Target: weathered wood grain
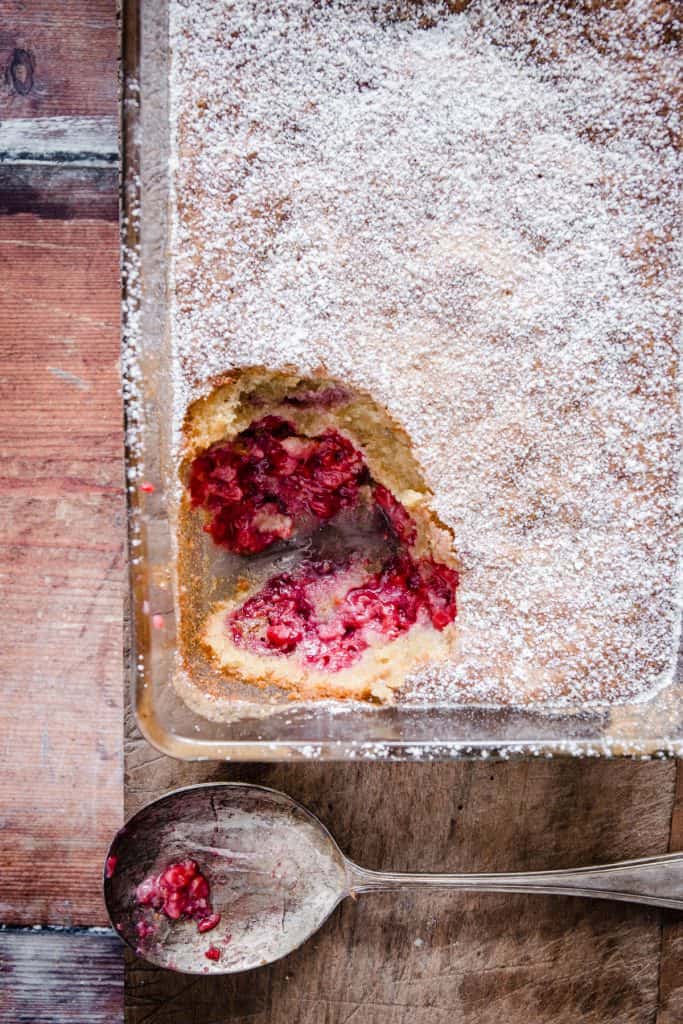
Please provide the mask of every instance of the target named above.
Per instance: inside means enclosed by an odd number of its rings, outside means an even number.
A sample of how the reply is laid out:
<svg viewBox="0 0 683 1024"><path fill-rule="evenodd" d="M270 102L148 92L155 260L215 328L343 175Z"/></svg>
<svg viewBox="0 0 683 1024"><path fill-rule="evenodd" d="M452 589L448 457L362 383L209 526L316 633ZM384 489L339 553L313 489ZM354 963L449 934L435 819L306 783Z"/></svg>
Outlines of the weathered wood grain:
<svg viewBox="0 0 683 1024"><path fill-rule="evenodd" d="M78 218L116 221L118 217L118 170L117 166L97 167L75 167L58 164L0 166L0 216L28 213L44 218L67 220Z"/></svg>
<svg viewBox="0 0 683 1024"><path fill-rule="evenodd" d="M116 224L83 220L64 223L23 216L0 218L0 437L0 590L4 642L0 647L0 671L3 681L0 812L0 921L6 924L90 924L104 921L100 892L101 863L111 834L121 821L122 587L125 514L123 498L122 439L118 360L119 342L118 238Z"/></svg>
<svg viewBox="0 0 683 1024"><path fill-rule="evenodd" d="M86 117L97 116L116 117L117 87L117 8L115 0L60 0L56 3L45 0L0 0L0 119L57 115Z"/></svg>
<svg viewBox="0 0 683 1024"><path fill-rule="evenodd" d="M45 117L8 119L0 124L0 164L28 165L57 163L80 167L103 167L115 165L118 159L118 135L116 122L110 117L66 117L53 116Z"/></svg>
<svg viewBox="0 0 683 1024"><path fill-rule="evenodd" d="M455 1024L652 1024L657 1008L661 917L655 910L564 898L539 897L380 895L346 903L310 943L277 965L230 979L180 979L130 958L127 967L127 1022L137 1024L207 1024L215 1020L261 1024ZM665 851L676 775L673 762L593 761L379 765L217 766L181 765L155 753L136 737L129 715L126 761L126 813L167 789L200 780L238 778L282 788L312 808L333 831L345 851L368 867L401 870L524 870L584 864Z"/></svg>
<svg viewBox="0 0 683 1024"><path fill-rule="evenodd" d="M23 931L10 930L0 932L0 1020L9 1024L118 1024L123 1014L123 958L120 941L112 935L86 931Z"/></svg>
<svg viewBox="0 0 683 1024"><path fill-rule="evenodd" d="M679 916L669 915L664 920L663 926L659 984L659 1005L656 1024L679 1024L683 1019L683 919ZM671 824L669 848L671 852L683 851L683 761L678 761L677 766L677 780Z"/></svg>

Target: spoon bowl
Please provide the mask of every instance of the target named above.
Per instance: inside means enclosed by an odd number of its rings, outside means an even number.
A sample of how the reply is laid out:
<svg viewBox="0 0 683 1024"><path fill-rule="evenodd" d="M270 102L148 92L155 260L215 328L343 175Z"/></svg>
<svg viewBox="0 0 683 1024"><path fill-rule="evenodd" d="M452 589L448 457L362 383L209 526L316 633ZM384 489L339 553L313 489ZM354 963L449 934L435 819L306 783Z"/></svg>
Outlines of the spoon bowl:
<svg viewBox="0 0 683 1024"><path fill-rule="evenodd" d="M331 835L314 815L288 796L264 787L235 783L197 785L170 793L142 808L116 836L109 851L105 868L104 895L109 916L117 932L137 953L158 966L193 974L233 973L261 966L287 955L319 928L349 891L348 864ZM213 930L202 934L193 920L170 920L163 913L137 903L136 888L144 879L160 874L169 864L193 858L210 883L211 902L222 918ZM220 952L217 961L206 957L210 947Z"/></svg>
<svg viewBox="0 0 683 1024"><path fill-rule="evenodd" d="M189 974L224 974L244 971L276 961L296 949L319 929L342 899L351 894L416 889L559 894L618 900L683 910L683 854L670 854L570 870L484 874L420 874L367 871L346 858L325 826L307 809L285 794L260 786L238 783L212 783L173 791L141 809L114 838L105 863L104 896L111 922L123 939L141 956L156 965ZM209 882L211 907L198 918L177 912L177 907L145 902L137 888L143 883L157 883L162 873L180 868L188 861Z"/></svg>

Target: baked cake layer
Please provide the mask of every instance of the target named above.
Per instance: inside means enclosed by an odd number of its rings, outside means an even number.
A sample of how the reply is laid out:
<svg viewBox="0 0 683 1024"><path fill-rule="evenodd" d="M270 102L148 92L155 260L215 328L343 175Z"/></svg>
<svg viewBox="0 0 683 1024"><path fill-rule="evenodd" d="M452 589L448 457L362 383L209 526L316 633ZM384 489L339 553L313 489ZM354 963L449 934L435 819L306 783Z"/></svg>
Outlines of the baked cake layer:
<svg viewBox="0 0 683 1024"><path fill-rule="evenodd" d="M419 702L617 702L648 693L669 676L677 636L677 523L675 508L679 457L676 322L677 66L673 4L455 4L243 2L171 0L174 219L171 268L176 440L179 461L195 450L197 423L183 433L187 408L236 371L256 366L304 379L324 378L372 399L400 430L430 497L430 509L455 538L462 579L458 588L457 651L435 651L432 662L409 670L400 699ZM192 589L191 547L180 523L179 585ZM201 634L207 611L183 605L185 643ZM206 419L204 447L226 436L219 411ZM218 674L208 686L220 697L229 687Z"/></svg>

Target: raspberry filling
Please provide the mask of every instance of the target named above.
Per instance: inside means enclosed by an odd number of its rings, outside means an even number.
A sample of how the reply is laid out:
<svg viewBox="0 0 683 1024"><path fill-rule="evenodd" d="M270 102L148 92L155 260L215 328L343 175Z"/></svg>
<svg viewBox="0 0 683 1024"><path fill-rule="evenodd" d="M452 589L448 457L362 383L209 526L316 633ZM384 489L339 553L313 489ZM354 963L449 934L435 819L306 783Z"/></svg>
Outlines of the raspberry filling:
<svg viewBox="0 0 683 1024"><path fill-rule="evenodd" d="M356 560L345 563L304 561L295 571L274 576L259 592L228 616L227 623L234 644L264 654L296 652L303 662L322 670L337 671L350 665L374 642L387 642L395 639L417 623L442 629L455 618L457 573L428 559L415 560L406 552L394 556L378 571L374 572Z"/></svg>
<svg viewBox="0 0 683 1024"><path fill-rule="evenodd" d="M287 540L306 523L321 523L329 520L342 510L357 505L361 484L370 478L362 454L342 435L331 429L313 439L297 435L293 425L280 417L266 416L241 433L232 443L215 446L196 458L192 464L189 486L193 507L202 506L211 514L206 528L216 543L242 555L257 554L278 540Z"/></svg>
<svg viewBox="0 0 683 1024"><path fill-rule="evenodd" d="M383 486L373 481L361 451L331 427L313 439L297 434L294 425L278 416L265 416L229 443L219 444L193 460L189 485L193 506L203 506L211 516L205 528L217 543L243 556L257 554L275 543L318 530L320 536L326 524L350 510L360 517L374 516L382 538L381 558L354 550L337 557L307 557L294 570L272 576L259 591L227 616L226 626L235 645L259 654L293 654L307 665L334 672L353 664L371 646L396 639L416 624L429 625L440 631L455 619L458 572L429 558L417 558L412 552L418 529L404 506Z"/></svg>
<svg viewBox="0 0 683 1024"><path fill-rule="evenodd" d="M172 920L177 920L183 917L196 921L199 933L207 932L216 927L220 920L220 914L214 913L211 905L209 883L194 860L188 859L170 865L160 874L149 877L137 886L136 897L139 906L148 906L161 911Z"/></svg>

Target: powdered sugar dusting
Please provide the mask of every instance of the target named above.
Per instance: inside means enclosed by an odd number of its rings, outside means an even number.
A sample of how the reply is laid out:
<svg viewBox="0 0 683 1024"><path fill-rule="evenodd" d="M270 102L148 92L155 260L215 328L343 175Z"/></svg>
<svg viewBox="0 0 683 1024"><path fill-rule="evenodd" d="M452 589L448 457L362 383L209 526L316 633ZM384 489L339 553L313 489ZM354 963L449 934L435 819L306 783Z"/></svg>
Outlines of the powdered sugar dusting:
<svg viewBox="0 0 683 1024"><path fill-rule="evenodd" d="M675 23L669 5L635 2L622 9L482 3L424 6L369 3L172 1L171 20L176 213L172 249L176 431L190 399L205 391L208 378L236 366L325 368L331 377L370 390L408 429L441 518L454 530L464 570L459 595L460 659L418 674L407 691L408 701L618 700L647 691L670 673L676 636L676 479L678 464L676 210L677 130Z"/></svg>

